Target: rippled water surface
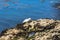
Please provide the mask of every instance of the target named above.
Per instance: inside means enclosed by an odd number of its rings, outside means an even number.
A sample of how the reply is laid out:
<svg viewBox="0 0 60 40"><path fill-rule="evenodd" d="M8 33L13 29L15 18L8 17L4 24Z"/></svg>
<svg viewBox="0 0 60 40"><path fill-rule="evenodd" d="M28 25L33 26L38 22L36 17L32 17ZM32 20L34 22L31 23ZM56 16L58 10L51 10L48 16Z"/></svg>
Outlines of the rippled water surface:
<svg viewBox="0 0 60 40"><path fill-rule="evenodd" d="M29 18L29 17L33 19L46 18L59 19L60 19L60 9L55 9L57 8L53 7L54 4L60 2L60 0L0 0L0 31L4 30L4 29L13 27L18 23L22 22L25 18Z"/></svg>

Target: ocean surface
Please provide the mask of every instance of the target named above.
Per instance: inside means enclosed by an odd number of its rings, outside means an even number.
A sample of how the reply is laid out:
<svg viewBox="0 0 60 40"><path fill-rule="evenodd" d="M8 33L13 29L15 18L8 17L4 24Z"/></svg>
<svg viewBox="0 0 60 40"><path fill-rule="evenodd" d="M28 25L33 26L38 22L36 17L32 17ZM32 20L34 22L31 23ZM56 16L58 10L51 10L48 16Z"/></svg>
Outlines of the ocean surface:
<svg viewBox="0 0 60 40"><path fill-rule="evenodd" d="M8 28L15 27L17 25L15 24L21 23L24 19L28 18L32 18L34 20L41 18L46 18L57 19L55 20L59 19L60 21L60 9L55 8L53 5L55 5L55 3L59 3L60 1L60 0L0 0L0 32L5 29Z"/></svg>

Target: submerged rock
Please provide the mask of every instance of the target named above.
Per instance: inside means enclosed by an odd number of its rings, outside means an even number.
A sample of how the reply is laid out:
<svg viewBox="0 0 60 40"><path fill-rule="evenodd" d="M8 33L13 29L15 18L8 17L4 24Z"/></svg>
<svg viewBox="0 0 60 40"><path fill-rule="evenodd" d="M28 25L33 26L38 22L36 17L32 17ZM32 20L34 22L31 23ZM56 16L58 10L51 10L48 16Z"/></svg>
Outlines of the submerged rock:
<svg viewBox="0 0 60 40"><path fill-rule="evenodd" d="M60 20L46 19L40 19L38 20L30 20L26 22L20 24L16 24L18 25L14 28L9 29L2 31L2 33L0 35L0 40L60 40Z"/></svg>
<svg viewBox="0 0 60 40"><path fill-rule="evenodd" d="M56 3L52 6L55 8L60 9L60 3Z"/></svg>

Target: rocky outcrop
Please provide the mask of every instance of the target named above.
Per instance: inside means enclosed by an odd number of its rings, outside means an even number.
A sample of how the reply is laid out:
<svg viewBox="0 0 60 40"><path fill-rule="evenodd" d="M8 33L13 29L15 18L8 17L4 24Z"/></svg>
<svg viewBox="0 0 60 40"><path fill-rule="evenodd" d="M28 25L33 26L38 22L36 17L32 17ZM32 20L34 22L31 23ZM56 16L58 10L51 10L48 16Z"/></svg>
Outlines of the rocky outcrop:
<svg viewBox="0 0 60 40"><path fill-rule="evenodd" d="M30 20L26 22L20 24L16 24L18 25L14 28L9 29L2 31L2 33L0 35L0 40L60 40L60 20L46 19L39 19L37 20Z"/></svg>

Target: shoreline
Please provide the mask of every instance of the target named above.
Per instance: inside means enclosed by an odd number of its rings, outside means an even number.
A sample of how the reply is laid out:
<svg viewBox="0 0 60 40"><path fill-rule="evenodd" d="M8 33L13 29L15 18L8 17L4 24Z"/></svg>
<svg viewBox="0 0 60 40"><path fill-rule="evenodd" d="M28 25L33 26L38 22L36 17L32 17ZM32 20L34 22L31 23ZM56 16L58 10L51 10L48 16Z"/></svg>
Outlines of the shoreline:
<svg viewBox="0 0 60 40"><path fill-rule="evenodd" d="M2 33L0 35L0 40L55 40L56 39L55 35L56 37L57 35L57 40L59 40L60 38L59 39L60 35L60 20L48 19L42 19L34 20L30 19L30 20L20 24L17 24L15 28L5 29L7 30L2 31ZM59 38L58 36L59 35Z"/></svg>

